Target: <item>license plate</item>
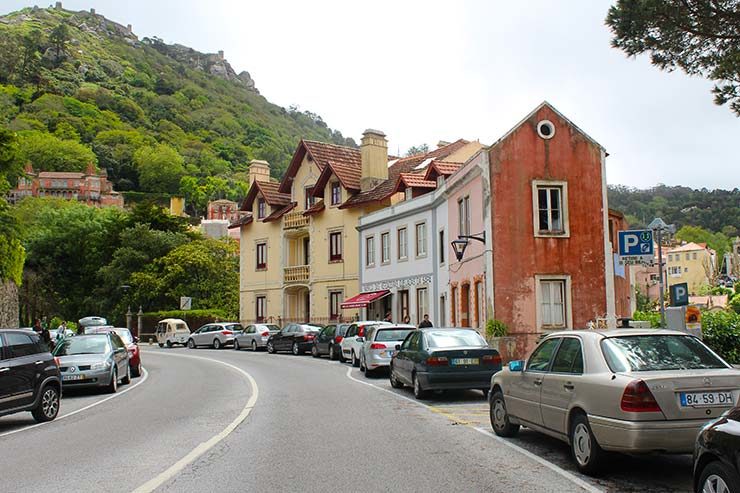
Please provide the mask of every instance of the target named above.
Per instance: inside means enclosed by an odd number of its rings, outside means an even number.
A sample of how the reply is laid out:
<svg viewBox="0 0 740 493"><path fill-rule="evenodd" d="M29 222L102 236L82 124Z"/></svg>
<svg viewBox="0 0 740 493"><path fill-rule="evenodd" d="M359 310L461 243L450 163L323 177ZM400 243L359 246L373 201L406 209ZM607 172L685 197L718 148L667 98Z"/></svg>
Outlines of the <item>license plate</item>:
<svg viewBox="0 0 740 493"><path fill-rule="evenodd" d="M451 360L451 365L456 366L475 365L479 365L479 358L454 358L452 359Z"/></svg>
<svg viewBox="0 0 740 493"><path fill-rule="evenodd" d="M713 392L704 392L680 393L681 407L706 407L717 406L728 407L733 406L733 395L731 391L717 391Z"/></svg>
<svg viewBox="0 0 740 493"><path fill-rule="evenodd" d="M78 374L76 375L64 375L63 377L63 381L82 380L85 378L84 375Z"/></svg>

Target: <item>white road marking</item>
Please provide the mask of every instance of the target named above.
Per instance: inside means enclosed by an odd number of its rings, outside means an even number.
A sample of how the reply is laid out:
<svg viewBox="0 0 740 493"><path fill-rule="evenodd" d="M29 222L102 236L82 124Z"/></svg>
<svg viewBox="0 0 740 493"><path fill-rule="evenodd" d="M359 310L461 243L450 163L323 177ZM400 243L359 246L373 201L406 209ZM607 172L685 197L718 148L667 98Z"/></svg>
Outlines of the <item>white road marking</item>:
<svg viewBox="0 0 740 493"><path fill-rule="evenodd" d="M258 387L256 382L250 374L234 365L222 361L204 357L187 355L172 353L156 353L159 354L176 357L199 359L224 365L242 374L249 382L253 390L252 394L240 414L222 431L208 440L200 444L190 452L167 469L158 475L137 488L132 493L150 493L166 482L173 478L186 467L220 442L236 429L248 416L256 403L258 398Z"/></svg>
<svg viewBox="0 0 740 493"><path fill-rule="evenodd" d="M493 438L512 449L550 469L556 473L572 482L590 493L604 493L604 491L579 478L570 472L532 453L521 447L499 437L483 428L473 427L476 431ZM406 397L388 389L358 379L352 376L352 368L348 368L346 375L348 378L358 383L369 386L381 391L386 392L398 398L403 399L417 405L431 410L432 407L417 400Z"/></svg>
<svg viewBox="0 0 740 493"><path fill-rule="evenodd" d="M145 368L143 368L143 375L137 383L125 387L125 389L121 390L116 393L77 410L56 417L55 420L35 424L0 434L0 438L40 427L40 426L52 424L66 418L77 414L104 403L114 398L121 396L142 384L147 380L149 374Z"/></svg>

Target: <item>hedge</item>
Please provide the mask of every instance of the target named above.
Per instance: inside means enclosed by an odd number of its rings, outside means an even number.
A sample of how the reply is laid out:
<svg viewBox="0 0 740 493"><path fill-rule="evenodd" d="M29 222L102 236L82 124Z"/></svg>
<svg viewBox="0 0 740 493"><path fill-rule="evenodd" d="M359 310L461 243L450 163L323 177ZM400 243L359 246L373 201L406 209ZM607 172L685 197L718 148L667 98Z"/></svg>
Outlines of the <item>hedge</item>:
<svg viewBox="0 0 740 493"><path fill-rule="evenodd" d="M702 314L702 327L703 341L727 361L732 364L740 364L740 315L731 310L726 310L722 311L704 311Z"/></svg>

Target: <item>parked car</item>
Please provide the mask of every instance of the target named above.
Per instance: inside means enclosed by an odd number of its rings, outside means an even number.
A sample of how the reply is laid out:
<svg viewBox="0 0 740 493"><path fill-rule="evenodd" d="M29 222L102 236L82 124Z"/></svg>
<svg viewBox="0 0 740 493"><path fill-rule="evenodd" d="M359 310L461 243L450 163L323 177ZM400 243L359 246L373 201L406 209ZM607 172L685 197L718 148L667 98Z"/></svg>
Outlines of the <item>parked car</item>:
<svg viewBox="0 0 740 493"><path fill-rule="evenodd" d="M190 330L187 324L184 320L173 318L168 318L158 322L156 329L156 336L158 344L160 348L166 345L169 348L176 344L180 344L184 346L187 344L190 336Z"/></svg>
<svg viewBox="0 0 740 493"><path fill-rule="evenodd" d="M200 346L209 346L215 349L220 349L226 346L234 346L235 335L243 330L242 326L238 323L234 322L216 322L204 325L190 335L187 342L187 348L194 349Z"/></svg>
<svg viewBox="0 0 740 493"><path fill-rule="evenodd" d="M131 375L128 352L124 343L116 333L112 332L84 335L64 339L56 348L53 353L60 368L63 387L92 387L103 388L109 392L113 393L117 391L119 382L124 385L130 383Z"/></svg>
<svg viewBox="0 0 740 493"><path fill-rule="evenodd" d="M703 427L697 438L694 453L694 489L697 493L712 492L735 493L740 491L740 407L735 407L718 418Z"/></svg>
<svg viewBox="0 0 740 493"><path fill-rule="evenodd" d="M347 323L341 323L326 325L314 340L311 350L312 356L317 358L327 354L331 360L335 360L339 359L341 342L351 324Z"/></svg>
<svg viewBox="0 0 740 493"><path fill-rule="evenodd" d="M510 362L507 368L493 377L491 384L490 417L494 432L501 436L515 436L521 424L567 442L578 469L587 474L597 473L605 461L605 451L633 453L665 452L672 453L688 453L693 450L695 438L708 419L716 417L737 402L740 395L740 371L733 368L695 337L676 331L649 329L622 329L614 330L556 332L545 337L527 360Z"/></svg>
<svg viewBox="0 0 740 493"><path fill-rule="evenodd" d="M270 336L275 334L280 331L280 327L273 324L250 324L243 331L236 334L234 341L234 349L239 350L243 348L250 348L254 351L256 351L260 348L265 348L268 340Z"/></svg>
<svg viewBox="0 0 740 493"><path fill-rule="evenodd" d="M37 422L44 422L54 420L59 412L61 392L61 378L60 371L52 355L38 335L30 331L5 329L0 331L0 416L29 411Z"/></svg>
<svg viewBox="0 0 740 493"><path fill-rule="evenodd" d="M395 352L395 347L403 343L409 333L417 328L412 325L403 324L399 325L379 325L371 327L368 331L364 341L361 346L360 361L360 370L364 372L367 377L380 369L389 368L392 357Z"/></svg>
<svg viewBox="0 0 740 493"><path fill-rule="evenodd" d="M300 324L292 323L287 325L279 332L270 336L267 342L267 351L272 354L282 351L290 351L295 355L299 355L310 349L314 340L323 327L310 324Z"/></svg>
<svg viewBox="0 0 740 493"><path fill-rule="evenodd" d="M129 329L125 328L107 327L101 327L89 328L86 332L86 334L93 333L99 333L114 332L119 336L126 346L129 356L129 363L132 377L140 377L142 370L140 352L138 345L138 339L132 335Z"/></svg>
<svg viewBox="0 0 740 493"><path fill-rule="evenodd" d="M341 349L339 360L343 362L349 359L354 367L359 367L360 363L360 352L366 331L373 326L382 325L392 325L388 322L380 321L359 321L354 323L348 328L346 333L340 343Z"/></svg>
<svg viewBox="0 0 740 493"><path fill-rule="evenodd" d="M480 389L486 397L491 378L495 373L501 370L501 356L472 328L424 328L411 331L401 345L397 345L390 367L390 382L393 388L401 388L410 384L417 399L425 398L428 390L468 389Z"/></svg>

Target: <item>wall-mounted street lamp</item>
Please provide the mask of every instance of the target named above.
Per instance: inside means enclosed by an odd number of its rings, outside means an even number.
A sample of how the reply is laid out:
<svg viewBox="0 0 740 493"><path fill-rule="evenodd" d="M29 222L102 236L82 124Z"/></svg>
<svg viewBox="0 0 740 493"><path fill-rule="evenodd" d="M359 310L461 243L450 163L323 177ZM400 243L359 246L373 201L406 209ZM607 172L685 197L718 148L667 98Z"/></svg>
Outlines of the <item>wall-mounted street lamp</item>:
<svg viewBox="0 0 740 493"><path fill-rule="evenodd" d="M467 247L470 240L475 240L479 241L484 244L486 243L486 235L484 231L475 235L459 235L457 239L452 241L451 244L455 253L456 258L458 262L461 261L464 255L464 252Z"/></svg>

